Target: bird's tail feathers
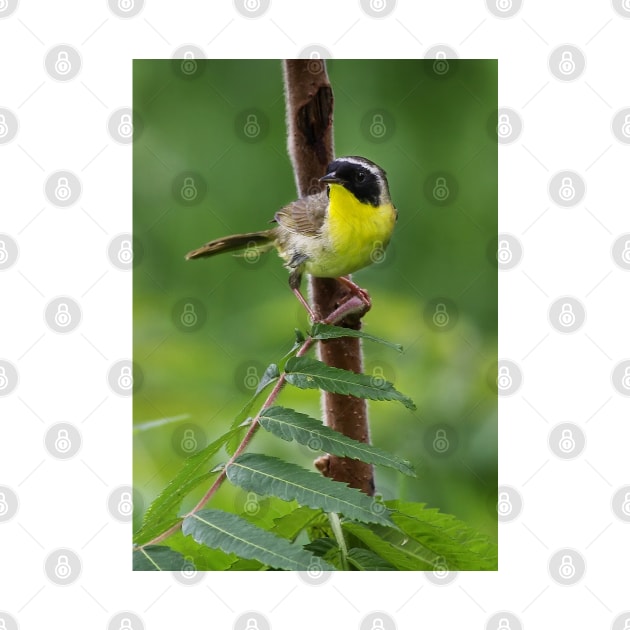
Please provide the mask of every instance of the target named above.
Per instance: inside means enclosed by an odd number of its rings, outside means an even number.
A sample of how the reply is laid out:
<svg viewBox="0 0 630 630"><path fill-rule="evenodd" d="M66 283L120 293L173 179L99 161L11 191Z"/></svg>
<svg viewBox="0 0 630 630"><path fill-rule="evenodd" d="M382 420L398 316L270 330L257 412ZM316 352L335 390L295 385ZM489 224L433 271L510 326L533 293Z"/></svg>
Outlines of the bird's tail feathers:
<svg viewBox="0 0 630 630"><path fill-rule="evenodd" d="M273 247L275 240L275 229L269 229L264 231L228 236L211 241L197 249L190 252L186 255L186 260L209 257L213 256L219 253L242 250L249 250L261 253L265 252Z"/></svg>

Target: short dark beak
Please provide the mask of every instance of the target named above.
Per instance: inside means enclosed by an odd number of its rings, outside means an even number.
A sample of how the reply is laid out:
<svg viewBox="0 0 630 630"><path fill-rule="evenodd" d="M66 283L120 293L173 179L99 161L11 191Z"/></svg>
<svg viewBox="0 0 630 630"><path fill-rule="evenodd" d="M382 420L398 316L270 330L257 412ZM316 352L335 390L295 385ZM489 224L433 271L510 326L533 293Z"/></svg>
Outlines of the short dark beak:
<svg viewBox="0 0 630 630"><path fill-rule="evenodd" d="M342 180L341 180L337 177L335 172L332 172L327 174L319 179L320 182L329 183L341 183Z"/></svg>

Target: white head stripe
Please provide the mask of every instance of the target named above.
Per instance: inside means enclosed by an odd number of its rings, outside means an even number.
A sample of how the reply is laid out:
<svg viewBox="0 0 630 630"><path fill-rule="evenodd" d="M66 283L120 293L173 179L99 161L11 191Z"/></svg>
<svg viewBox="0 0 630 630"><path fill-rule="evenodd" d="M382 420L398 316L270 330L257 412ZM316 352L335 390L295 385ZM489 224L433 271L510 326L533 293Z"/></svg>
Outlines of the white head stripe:
<svg viewBox="0 0 630 630"><path fill-rule="evenodd" d="M371 172L374 175L378 177L382 177L383 173L379 167L372 163L367 161L360 158L350 157L340 157L335 159L337 161L341 161L360 166Z"/></svg>

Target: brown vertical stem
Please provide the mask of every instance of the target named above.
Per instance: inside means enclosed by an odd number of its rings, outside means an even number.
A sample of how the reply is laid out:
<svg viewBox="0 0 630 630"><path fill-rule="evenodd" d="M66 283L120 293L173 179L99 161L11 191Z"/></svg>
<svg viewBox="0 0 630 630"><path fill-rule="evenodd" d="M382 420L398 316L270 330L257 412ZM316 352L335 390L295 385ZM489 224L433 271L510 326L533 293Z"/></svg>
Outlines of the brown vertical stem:
<svg viewBox="0 0 630 630"><path fill-rule="evenodd" d="M285 97L286 101L288 134L288 149L292 162L299 195L304 196L318 192L324 186L317 180L325 174L326 166L334 158L333 137L333 95L324 60L285 60L284 65ZM359 441L368 443L370 439L366 400L360 398L323 392L323 405L325 422L329 427ZM338 481L344 482L370 495L374 494L373 467L357 460L327 455L315 461L316 467L326 476ZM342 338L319 342L320 359L328 365L360 373L363 367L360 338ZM347 289L335 279L310 277L310 292L313 310L319 317L326 317L349 296ZM353 314L336 325L356 329L361 328L361 317Z"/></svg>

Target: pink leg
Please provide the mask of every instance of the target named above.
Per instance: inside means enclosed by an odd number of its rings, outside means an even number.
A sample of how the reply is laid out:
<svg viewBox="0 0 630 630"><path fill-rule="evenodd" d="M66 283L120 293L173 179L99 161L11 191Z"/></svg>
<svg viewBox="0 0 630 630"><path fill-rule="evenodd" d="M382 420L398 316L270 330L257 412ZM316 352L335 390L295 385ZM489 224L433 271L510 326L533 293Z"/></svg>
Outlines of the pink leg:
<svg viewBox="0 0 630 630"><path fill-rule="evenodd" d="M367 308L368 311L371 307L371 300L367 291L346 277L342 276L337 279L348 288L352 293L360 298Z"/></svg>

